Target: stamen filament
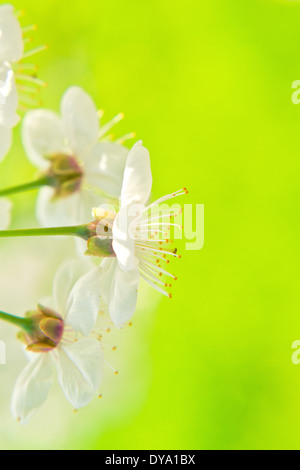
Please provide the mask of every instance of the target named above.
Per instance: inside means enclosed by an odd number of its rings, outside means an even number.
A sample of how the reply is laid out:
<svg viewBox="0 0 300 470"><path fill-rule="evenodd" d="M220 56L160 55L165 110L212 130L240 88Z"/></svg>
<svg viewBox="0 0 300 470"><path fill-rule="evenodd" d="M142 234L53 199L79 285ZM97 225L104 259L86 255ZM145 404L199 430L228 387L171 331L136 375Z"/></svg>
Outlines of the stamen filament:
<svg viewBox="0 0 300 470"><path fill-rule="evenodd" d="M16 64L15 67L16 72L20 72L22 71L29 70L33 72L37 72L38 68L35 64L30 64L23 63L19 64Z"/></svg>
<svg viewBox="0 0 300 470"><path fill-rule="evenodd" d="M32 107L40 107L42 104L42 102L37 100L33 98L28 97L23 95L24 96L20 96L19 102Z"/></svg>
<svg viewBox="0 0 300 470"><path fill-rule="evenodd" d="M138 249L145 252L147 251L151 251L155 253L159 253L169 255L174 257L178 257L180 256L171 251L164 250L161 248L154 248L149 246L136 243L137 249Z"/></svg>
<svg viewBox="0 0 300 470"><path fill-rule="evenodd" d="M160 198L148 206L143 210L143 213L148 211L151 208L158 205L159 204L173 198L183 195L187 194L187 192L186 187L175 192L164 196Z"/></svg>
<svg viewBox="0 0 300 470"><path fill-rule="evenodd" d="M156 273L151 272L151 270L146 267L148 266L143 263L140 264L141 268L142 272L143 272L148 275L149 278L152 279L155 283L160 285L165 286L165 283L159 280L157 277Z"/></svg>
<svg viewBox="0 0 300 470"><path fill-rule="evenodd" d="M131 132L131 133L126 134L115 140L115 142L122 145L123 144L127 141L132 139L136 138L136 134L135 132Z"/></svg>
<svg viewBox="0 0 300 470"><path fill-rule="evenodd" d="M23 54L23 59L29 57L38 53L47 49L49 47L45 45L42 46L40 46L28 51Z"/></svg>
<svg viewBox="0 0 300 470"><path fill-rule="evenodd" d="M113 118L113 119L104 125L100 129L99 135L99 139L101 139L113 126L119 122L124 118L124 114L123 113L119 113L118 115Z"/></svg>
<svg viewBox="0 0 300 470"><path fill-rule="evenodd" d="M40 89L24 85L19 85L18 87L19 91L24 92L22 93L34 94L34 95L38 92L40 92Z"/></svg>
<svg viewBox="0 0 300 470"><path fill-rule="evenodd" d="M182 229L182 225L177 224L168 222L153 222L149 223L145 223L139 224L139 227L157 227L166 226L171 227L171 226L175 227L180 228Z"/></svg>
<svg viewBox="0 0 300 470"><path fill-rule="evenodd" d="M23 10L18 10L14 13L16 17L16 18L20 18L24 16L25 16L26 12Z"/></svg>
<svg viewBox="0 0 300 470"><path fill-rule="evenodd" d="M143 274L143 272L140 272L141 277L152 287L165 296L170 298L170 294L163 289L159 287L159 286L154 283Z"/></svg>
<svg viewBox="0 0 300 470"><path fill-rule="evenodd" d="M37 29L37 25L33 24L26 26L22 28L23 33L25 33L31 31L36 31Z"/></svg>
<svg viewBox="0 0 300 470"><path fill-rule="evenodd" d="M17 73L15 76L17 80L30 82L35 84L35 85L43 87L47 87L47 83L33 76L22 74Z"/></svg>
<svg viewBox="0 0 300 470"><path fill-rule="evenodd" d="M175 218L178 213L176 214L177 213L171 214L172 210L171 208L169 209L171 210L164 214L165 213L161 213L160 215L148 217L142 217L140 220L141 223L146 222L150 220L152 221L157 220L164 219L162 218L167 218L172 219L170 218ZM173 209L173 212L175 212L175 209Z"/></svg>

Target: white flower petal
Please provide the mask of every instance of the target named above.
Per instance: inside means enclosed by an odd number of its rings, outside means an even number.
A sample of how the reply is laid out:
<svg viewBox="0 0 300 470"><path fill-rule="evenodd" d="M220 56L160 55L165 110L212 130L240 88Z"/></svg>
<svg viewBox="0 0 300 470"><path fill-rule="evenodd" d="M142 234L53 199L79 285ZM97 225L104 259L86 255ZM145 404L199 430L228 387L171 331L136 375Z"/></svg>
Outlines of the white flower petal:
<svg viewBox="0 0 300 470"><path fill-rule="evenodd" d="M83 224L91 222L93 219L92 210L101 203L107 202L105 199L92 191L85 190L78 191L63 198L53 199L54 193L54 189L51 187L43 187L39 192L37 200L36 211L37 217L41 225L45 227L54 226L69 226Z"/></svg>
<svg viewBox="0 0 300 470"><path fill-rule="evenodd" d="M18 102L18 98L15 80L14 73L9 63L5 62L0 62L0 125L10 128L14 127L18 123L20 119L17 113Z"/></svg>
<svg viewBox="0 0 300 470"><path fill-rule="evenodd" d="M86 260L87 258L87 256L85 254L87 250L87 241L77 237L75 238L74 236L74 242L75 246L76 254L79 258Z"/></svg>
<svg viewBox="0 0 300 470"><path fill-rule="evenodd" d="M4 127L0 125L0 162L7 154L10 149L12 142L12 130L9 128Z"/></svg>
<svg viewBox="0 0 300 470"><path fill-rule="evenodd" d="M83 224L93 221L92 210L102 202L106 202L105 199L92 191L85 190L78 191L63 198L53 199L54 193L54 189L51 187L43 187L38 194L36 209L37 217L41 225L45 227L54 226L69 226Z"/></svg>
<svg viewBox="0 0 300 470"><path fill-rule="evenodd" d="M11 216L11 212L12 204L10 200L8 199L0 198L0 230L4 230L7 229L10 224Z"/></svg>
<svg viewBox="0 0 300 470"><path fill-rule="evenodd" d="M129 153L126 164L124 175L123 185L121 195L121 207L135 203L140 204L145 204L150 196L152 185L152 177L150 161L150 156L148 150L143 146L141 141L138 141L132 148Z"/></svg>
<svg viewBox="0 0 300 470"><path fill-rule="evenodd" d="M101 383L103 375L103 353L100 344L97 340L89 338L84 338L71 345L65 346L59 348L59 360L57 363L58 378L61 386L68 400L76 410L88 404L97 392Z"/></svg>
<svg viewBox="0 0 300 470"><path fill-rule="evenodd" d="M38 219L41 225L45 227L54 226L64 226L75 225L82 222L79 220L78 208L81 203L80 197L82 196L78 192L62 199L53 199L54 189L50 187L43 187L39 192L36 209Z"/></svg>
<svg viewBox="0 0 300 470"><path fill-rule="evenodd" d="M97 142L99 133L99 120L96 106L88 94L78 87L71 87L66 92L62 100L61 110L64 124L65 134L68 139L70 147L76 156L80 157L84 160L85 155L87 154L93 145Z"/></svg>
<svg viewBox="0 0 300 470"><path fill-rule="evenodd" d="M49 162L44 158L54 153L62 152L65 150L62 119L57 114L51 111L41 109L30 111L24 118L22 131L23 143L28 157L32 164L43 170L47 169L49 166Z"/></svg>
<svg viewBox="0 0 300 470"><path fill-rule="evenodd" d="M23 423L28 422L46 400L52 383L52 378L53 374L52 365L50 354L36 354L34 359L28 364L17 379L13 393L12 400L12 414Z"/></svg>
<svg viewBox="0 0 300 470"><path fill-rule="evenodd" d="M121 208L116 217L113 226L113 248L118 260L121 269L126 272L131 270L137 267L138 261L135 255L135 241L130 234L130 225L135 221L135 217L128 214L128 206Z"/></svg>
<svg viewBox="0 0 300 470"><path fill-rule="evenodd" d="M70 324L74 329L76 331L80 331L83 335L88 336L94 328L96 323L99 312L100 304L100 275L101 269L98 267L91 270L79 279L73 288L68 300L66 323Z"/></svg>
<svg viewBox="0 0 300 470"><path fill-rule="evenodd" d="M66 319L67 309L68 300L73 289L77 282L91 267L91 263L87 260L69 259L62 263L58 269L55 276L53 284L53 295L54 307L55 311L65 319Z"/></svg>
<svg viewBox="0 0 300 470"><path fill-rule="evenodd" d="M0 60L6 60L12 62L16 62L20 60L23 55L24 47L21 27L19 22L14 14L14 8L10 5L2 5L0 8Z"/></svg>
<svg viewBox="0 0 300 470"><path fill-rule="evenodd" d="M96 191L85 189L85 182L83 182L82 188L80 192L80 196L79 203L77 207L77 217L76 224L83 224L91 222L93 218L92 212L94 208L99 206L101 204L107 203L107 199L104 196L100 196Z"/></svg>
<svg viewBox="0 0 300 470"><path fill-rule="evenodd" d="M115 273L117 268L118 262L116 258L104 258L100 265L101 270L100 275L100 288L101 296L106 304L108 305L110 300L110 295L111 287L113 283L115 277Z"/></svg>
<svg viewBox="0 0 300 470"><path fill-rule="evenodd" d="M111 142L103 142L95 145L85 159L85 173L88 184L92 185L104 191L117 198L120 197L122 186L126 160L129 152L127 148L121 145Z"/></svg>
<svg viewBox="0 0 300 470"><path fill-rule="evenodd" d="M115 326L119 328L123 327L125 323L131 319L135 311L137 300L139 281L139 271L137 267L127 272L122 271L116 262L114 263L110 262L110 263L101 264L102 271L101 280L101 289L106 292L109 314Z"/></svg>

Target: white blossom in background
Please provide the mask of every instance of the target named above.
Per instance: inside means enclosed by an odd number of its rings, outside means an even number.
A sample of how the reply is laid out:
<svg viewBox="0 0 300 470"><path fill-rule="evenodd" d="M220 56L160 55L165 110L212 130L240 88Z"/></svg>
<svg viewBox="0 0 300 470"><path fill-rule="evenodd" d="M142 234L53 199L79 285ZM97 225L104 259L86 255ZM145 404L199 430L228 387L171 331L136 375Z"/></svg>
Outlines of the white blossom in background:
<svg viewBox="0 0 300 470"><path fill-rule="evenodd" d="M149 152L139 141L135 144L129 153L125 169L120 201L121 207L112 224L112 248L115 255L104 259L101 265L101 274L98 285L94 284L96 289L94 295L101 289L101 293L108 306L109 313L114 324L118 327L122 327L133 315L136 307L139 283L141 277L164 296L171 297L168 288L172 287L169 282L178 278L162 267L163 263L168 264L170 257L180 258L176 249L170 247L170 243L168 231L171 226L182 227L170 221L175 215L171 209L160 211L160 205L173 198L188 193L185 188L161 198L148 206L145 206L150 196L152 185L152 178ZM93 239L88 245L90 250L93 251L95 243L97 251L97 240ZM97 209L93 212L97 214Z"/></svg>
<svg viewBox="0 0 300 470"><path fill-rule="evenodd" d="M122 140L111 142L103 140L111 127L123 117L119 115L105 126L100 126L98 110L91 98L80 87L71 87L66 91L61 104L61 116L49 110L35 110L28 113L24 120L23 129L23 143L29 159L42 173L53 177L53 187L49 186L43 187L40 191L37 204L37 213L40 223L45 226L69 225L87 223L91 218L91 209L100 201L104 202L111 197L118 198L121 191L122 181L128 149L121 144Z"/></svg>
<svg viewBox="0 0 300 470"><path fill-rule="evenodd" d="M67 261L59 269L54 280L53 295L52 299L47 300L47 305L39 306L37 312L31 312L31 318L34 318L35 329L28 334L20 332L19 339L26 344L29 362L18 378L14 390L12 400L12 412L16 419L23 423L28 422L38 410L47 398L55 373L66 397L76 410L88 404L97 393L102 379L104 359L102 346L98 340L99 334L94 331L95 325L100 328L99 320L100 298L91 295L97 278L95 270L89 271L82 276L82 272L86 270L82 261Z"/></svg>
<svg viewBox="0 0 300 470"><path fill-rule="evenodd" d="M33 96L35 90L34 86L41 84L35 77L31 75L34 71L30 66L20 63L23 59L32 54L38 52L40 48L28 52L24 52L24 46L23 33L26 31L22 29L19 22L14 13L14 6L5 4L0 6L0 160L2 160L9 150L12 142L12 128L16 126L20 119L17 112L21 95L27 104L35 104ZM29 89L31 98L26 95L28 89L22 83L30 82L31 88Z"/></svg>
<svg viewBox="0 0 300 470"><path fill-rule="evenodd" d="M5 198L0 198L0 230L4 230L7 229L10 224L11 216L11 211L12 205L11 201Z"/></svg>

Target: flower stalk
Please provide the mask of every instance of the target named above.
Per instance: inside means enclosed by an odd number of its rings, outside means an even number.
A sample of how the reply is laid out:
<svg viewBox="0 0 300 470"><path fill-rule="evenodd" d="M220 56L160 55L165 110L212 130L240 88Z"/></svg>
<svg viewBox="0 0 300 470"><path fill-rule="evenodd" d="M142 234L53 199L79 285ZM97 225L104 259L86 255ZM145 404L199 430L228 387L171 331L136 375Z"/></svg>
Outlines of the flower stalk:
<svg viewBox="0 0 300 470"><path fill-rule="evenodd" d="M2 189L0 189L0 196L6 196L28 191L41 188L42 187L51 185L51 180L49 176L44 176L40 178L31 182L11 187Z"/></svg>
<svg viewBox="0 0 300 470"><path fill-rule="evenodd" d="M85 233L88 226L70 226L68 227L56 227L44 228L24 229L6 230L0 231L0 238L18 237L33 236L76 236L85 239Z"/></svg>
<svg viewBox="0 0 300 470"><path fill-rule="evenodd" d="M72 226L58 227L40 228L20 229L8 230L4 230L0 231L0 238L21 237L32 236L36 237L43 236L72 236L81 238L85 240L89 240L91 238L96 236L96 231L95 226L92 222L91 224ZM101 240L98 242L101 243Z"/></svg>
<svg viewBox="0 0 300 470"><path fill-rule="evenodd" d="M0 311L0 320L2 320L11 324L29 333L32 329L32 319L30 318L25 318L19 317Z"/></svg>
<svg viewBox="0 0 300 470"><path fill-rule="evenodd" d="M0 231L0 238L20 237L31 236L29 237L50 236L72 236L80 238L87 242L87 249L86 254L88 255L104 257L114 257L115 255L112 245L112 237L110 232L107 236L98 236L98 226L102 221L94 221L90 223L83 225L59 227L39 228L27 229L5 230Z"/></svg>

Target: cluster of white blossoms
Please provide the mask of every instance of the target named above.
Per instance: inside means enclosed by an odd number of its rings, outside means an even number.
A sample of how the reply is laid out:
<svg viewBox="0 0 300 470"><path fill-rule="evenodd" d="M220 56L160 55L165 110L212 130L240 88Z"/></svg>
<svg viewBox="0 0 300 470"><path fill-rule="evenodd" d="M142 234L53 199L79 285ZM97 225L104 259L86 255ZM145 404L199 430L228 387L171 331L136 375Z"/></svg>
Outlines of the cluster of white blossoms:
<svg viewBox="0 0 300 470"><path fill-rule="evenodd" d="M115 141L108 132L124 116L120 114L107 124L100 125L100 115L94 102L84 90L73 86L68 89L62 98L60 115L50 110L38 109L28 111L22 122L22 139L27 156L40 172L34 182L0 191L0 196L39 188L36 213L41 228L16 231L5 230L9 224L11 203L8 199L0 199L0 237L58 235L74 236L79 242L76 250L77 260L64 261L55 278L52 298L42 302L23 318L0 312L0 318L20 327L18 338L25 346L29 362L17 380L13 395L12 408L14 416L23 423L27 422L46 400L55 371L66 397L75 409L85 406L99 392L105 359L101 332L110 327L122 328L130 321L136 309L140 280L144 280L163 295L170 297L171 284L176 278L166 267L171 259L180 257L168 238L171 227L182 228L173 221L179 209L166 208L166 202L187 192L185 188L149 203L152 187L152 177L149 152L139 140L130 150L123 144L133 136L129 133ZM24 51L23 33L12 6L6 5L0 7L0 106L0 159L10 149L12 128L20 121L17 113L19 101L15 70L20 69ZM28 80L36 81L36 76L29 74Z"/></svg>

